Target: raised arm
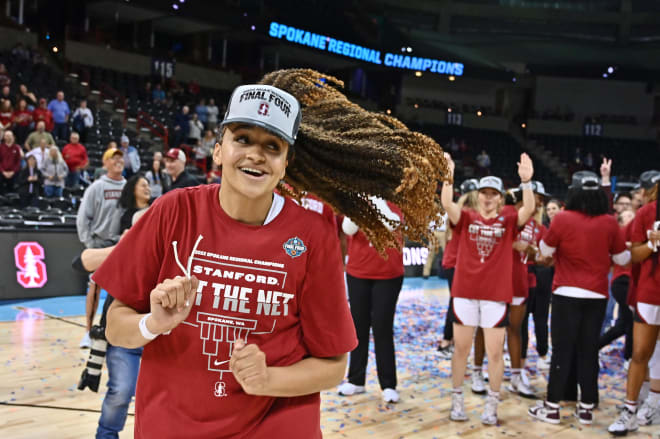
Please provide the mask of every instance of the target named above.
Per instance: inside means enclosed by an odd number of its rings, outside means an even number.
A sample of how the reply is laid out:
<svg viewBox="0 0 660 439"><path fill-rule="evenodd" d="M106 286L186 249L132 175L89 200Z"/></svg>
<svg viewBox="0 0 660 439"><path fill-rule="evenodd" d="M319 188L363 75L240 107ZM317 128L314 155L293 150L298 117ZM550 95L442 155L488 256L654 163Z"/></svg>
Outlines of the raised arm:
<svg viewBox="0 0 660 439"><path fill-rule="evenodd" d="M449 154L445 152L444 155L448 165L450 175L448 176L448 180L444 181L441 192L441 200L442 206L445 210L451 223L455 225L459 222L461 215L461 208L453 199L454 192L453 187L453 183L455 164Z"/></svg>
<svg viewBox="0 0 660 439"><path fill-rule="evenodd" d="M529 219L534 214L535 208L535 197L533 192L531 180L533 176L533 164L531 158L526 153L522 153L520 158L520 162L518 164L518 173L521 180L521 184L523 196L523 203L518 212L518 226L521 227L525 225Z"/></svg>

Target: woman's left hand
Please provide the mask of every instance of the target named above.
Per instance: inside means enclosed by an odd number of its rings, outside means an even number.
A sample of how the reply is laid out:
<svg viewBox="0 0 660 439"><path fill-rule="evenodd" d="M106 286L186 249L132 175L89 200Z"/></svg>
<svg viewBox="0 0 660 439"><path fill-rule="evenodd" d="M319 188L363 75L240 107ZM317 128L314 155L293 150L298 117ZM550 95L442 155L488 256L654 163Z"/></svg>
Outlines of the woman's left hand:
<svg viewBox="0 0 660 439"><path fill-rule="evenodd" d="M255 344L250 344L246 345L241 339L234 342L233 351L230 361L230 368L235 378L247 394L254 395L264 395L268 385L269 376L265 353Z"/></svg>

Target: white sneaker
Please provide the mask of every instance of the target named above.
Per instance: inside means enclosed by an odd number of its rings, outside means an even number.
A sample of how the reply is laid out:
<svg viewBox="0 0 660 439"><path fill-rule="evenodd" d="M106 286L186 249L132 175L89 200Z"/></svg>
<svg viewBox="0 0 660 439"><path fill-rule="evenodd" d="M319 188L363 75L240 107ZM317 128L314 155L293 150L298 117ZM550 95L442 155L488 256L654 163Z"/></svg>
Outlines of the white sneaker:
<svg viewBox="0 0 660 439"><path fill-rule="evenodd" d="M543 370L547 370L550 368L551 360L550 358L547 354L546 356L540 357L537 360L537 369Z"/></svg>
<svg viewBox="0 0 660 439"><path fill-rule="evenodd" d="M467 414L466 416L465 412L464 403L464 398L462 393L452 393L452 403L450 415L450 420L455 421L463 422L468 420Z"/></svg>
<svg viewBox="0 0 660 439"><path fill-rule="evenodd" d="M658 415L660 415L660 411L658 407L655 402L651 402L648 397L638 410L636 415L638 423L643 426L653 424L653 421L658 418Z"/></svg>
<svg viewBox="0 0 660 439"><path fill-rule="evenodd" d="M497 414L497 408L499 401L497 397L489 395L486 399L484 410L481 416L481 422L486 425L496 425L498 421Z"/></svg>
<svg viewBox="0 0 660 439"><path fill-rule="evenodd" d="M487 391L482 371L477 369L473 371L471 378L472 383L471 388L472 392L476 394L482 395L487 393Z"/></svg>
<svg viewBox="0 0 660 439"><path fill-rule="evenodd" d="M80 342L79 347L84 349L89 348L90 348L91 344L91 340L89 334L89 332L85 332L85 333L81 341Z"/></svg>
<svg viewBox="0 0 660 439"><path fill-rule="evenodd" d="M625 436L628 432L632 432L637 431L639 426L637 418L635 413L631 412L626 406L621 411L618 419L613 423L609 426L608 431L611 434L617 436Z"/></svg>
<svg viewBox="0 0 660 439"><path fill-rule="evenodd" d="M400 400L398 392L394 389L391 388L387 388L383 390L383 399L385 403L396 403Z"/></svg>
<svg viewBox="0 0 660 439"><path fill-rule="evenodd" d="M521 371L520 376L523 384L526 386L531 388L531 384L530 382L528 373L526 369L524 367Z"/></svg>
<svg viewBox="0 0 660 439"><path fill-rule="evenodd" d="M510 392L515 393L523 397L528 398L536 399L535 391L530 385L526 385L522 376L522 374L517 374L512 376L511 381L507 388Z"/></svg>
<svg viewBox="0 0 660 439"><path fill-rule="evenodd" d="M340 385L338 389L339 395L344 396L351 396L357 394L365 393L366 391L365 386L357 386L348 382L347 382Z"/></svg>

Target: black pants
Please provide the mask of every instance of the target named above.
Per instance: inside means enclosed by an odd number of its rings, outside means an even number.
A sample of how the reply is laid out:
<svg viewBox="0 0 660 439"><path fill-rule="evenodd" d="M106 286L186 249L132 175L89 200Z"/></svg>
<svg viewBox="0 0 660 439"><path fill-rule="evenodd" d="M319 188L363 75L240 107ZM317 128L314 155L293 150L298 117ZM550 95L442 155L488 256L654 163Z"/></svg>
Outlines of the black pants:
<svg viewBox="0 0 660 439"><path fill-rule="evenodd" d="M347 274L347 281L350 307L359 343L357 347L350 355L348 378L350 383L361 386L365 385L369 349L370 329L373 329L377 370L380 385L381 389L390 388L395 389L397 385L396 363L393 333L393 323L396 306L403 281L403 276L391 279L378 280L357 278Z"/></svg>
<svg viewBox="0 0 660 439"><path fill-rule="evenodd" d="M633 314L627 304L627 296L629 284L629 276L623 276L616 278L612 283L611 288L612 294L618 305L619 315L614 326L610 327L605 333L601 335L599 342L599 350L611 343L620 336L625 335L624 358L627 360L631 358L632 352L633 318Z"/></svg>
<svg viewBox="0 0 660 439"><path fill-rule="evenodd" d="M554 294L552 300L553 311L551 318L552 343L553 351L548 385L547 400L554 403L558 403L571 393L566 391L574 368L581 391L581 402L588 404L598 402L598 339L608 300L598 299L584 299L561 296Z"/></svg>
<svg viewBox="0 0 660 439"><path fill-rule="evenodd" d="M443 337L443 339L448 341L453 340L453 299L450 297L448 304L448 309L445 318ZM447 279L450 293L451 295L451 290L455 269L456 268L445 269L445 275Z"/></svg>
<svg viewBox="0 0 660 439"><path fill-rule="evenodd" d="M521 357L526 360L529 341L528 327L529 315L533 315L536 341L536 349L539 356L545 356L548 352L548 322L551 294L551 290L554 272L553 268L538 266L532 267L537 279L537 288L530 289L526 313L522 323L522 353Z"/></svg>

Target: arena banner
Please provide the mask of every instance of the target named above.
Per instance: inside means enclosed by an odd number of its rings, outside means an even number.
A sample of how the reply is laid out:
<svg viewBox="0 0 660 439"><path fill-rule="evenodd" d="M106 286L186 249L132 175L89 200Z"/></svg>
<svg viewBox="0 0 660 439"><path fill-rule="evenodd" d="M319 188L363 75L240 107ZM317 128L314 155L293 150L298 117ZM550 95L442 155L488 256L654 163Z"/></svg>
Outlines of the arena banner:
<svg viewBox="0 0 660 439"><path fill-rule="evenodd" d="M423 274L423 268L429 256L429 249L423 244L407 241L406 241L403 249L404 277L421 277ZM431 276L438 276L438 271L439 263L436 257L432 267Z"/></svg>
<svg viewBox="0 0 660 439"><path fill-rule="evenodd" d="M2 230L0 234L0 300L13 299L21 299L84 294L86 287L87 277L74 272L71 266L72 259L79 254L83 248L75 231L18 231L14 230L10 231Z"/></svg>
<svg viewBox="0 0 660 439"><path fill-rule="evenodd" d="M273 38L284 40L311 48L362 61L394 68L448 75L459 76L464 75L464 64L457 62L413 56L402 54L387 53L383 54L378 50L365 47L311 32L276 22L271 22L268 29L268 35Z"/></svg>

